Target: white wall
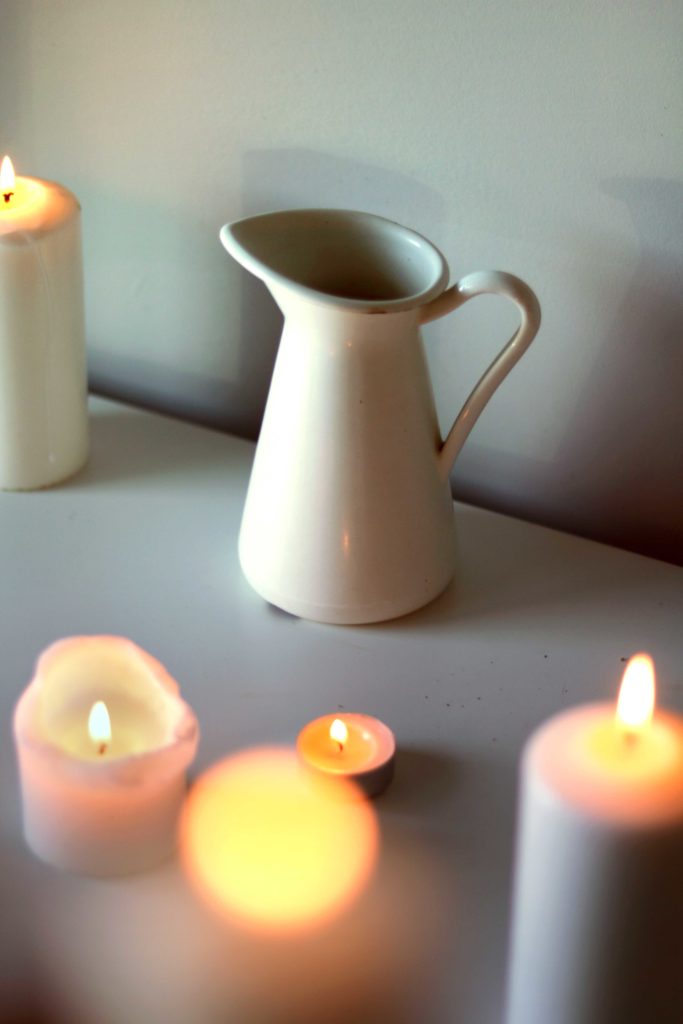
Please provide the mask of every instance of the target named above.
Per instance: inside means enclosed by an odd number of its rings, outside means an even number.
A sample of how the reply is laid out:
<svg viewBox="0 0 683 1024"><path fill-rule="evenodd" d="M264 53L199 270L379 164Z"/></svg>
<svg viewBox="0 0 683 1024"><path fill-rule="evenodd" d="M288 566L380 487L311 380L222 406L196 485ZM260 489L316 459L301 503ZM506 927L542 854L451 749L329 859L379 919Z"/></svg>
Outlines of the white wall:
<svg viewBox="0 0 683 1024"><path fill-rule="evenodd" d="M255 436L277 341L278 321L269 300L220 249L216 231L223 222L251 212L298 205L350 206L388 215L430 236L448 256L454 277L476 268L499 267L522 275L537 290L545 312L542 334L478 423L455 468L454 491L467 499L668 558L682 558L683 316L683 5L677 0L575 0L571 3L456 0L2 0L0 7L0 149L11 152L20 171L61 180L83 201L91 378L97 389ZM501 300L484 299L426 331L443 427L513 325L514 315Z"/></svg>

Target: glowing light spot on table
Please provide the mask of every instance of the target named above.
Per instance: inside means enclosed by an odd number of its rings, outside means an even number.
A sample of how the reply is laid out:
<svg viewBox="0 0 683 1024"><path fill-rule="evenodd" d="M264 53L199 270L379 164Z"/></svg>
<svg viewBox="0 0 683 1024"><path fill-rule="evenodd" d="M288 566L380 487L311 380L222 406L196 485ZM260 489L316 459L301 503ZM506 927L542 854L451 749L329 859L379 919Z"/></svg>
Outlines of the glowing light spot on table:
<svg viewBox="0 0 683 1024"><path fill-rule="evenodd" d="M191 881L212 906L253 925L271 930L310 928L340 913L356 899L372 872L378 849L378 828L374 812L367 802L357 799L354 785L344 780L316 779L303 770L294 752L284 748L259 748L228 758L213 767L192 787L181 822L180 839L181 856Z"/></svg>

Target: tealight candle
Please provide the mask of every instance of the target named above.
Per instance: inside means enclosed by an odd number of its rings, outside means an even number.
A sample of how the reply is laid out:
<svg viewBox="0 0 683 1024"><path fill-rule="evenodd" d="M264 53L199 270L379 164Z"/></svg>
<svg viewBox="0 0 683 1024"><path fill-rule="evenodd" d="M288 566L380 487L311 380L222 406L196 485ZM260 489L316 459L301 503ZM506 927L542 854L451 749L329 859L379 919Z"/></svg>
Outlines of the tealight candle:
<svg viewBox="0 0 683 1024"><path fill-rule="evenodd" d="M297 740L297 750L302 761L310 768L322 774L332 777L342 777L353 781L368 798L379 795L389 784L393 778L396 746L394 734L383 722L369 715L345 712L341 715L325 715L307 724L300 733Z"/></svg>
<svg viewBox="0 0 683 1024"><path fill-rule="evenodd" d="M85 463L88 452L87 386L84 326L80 207L75 197L61 185L29 177L16 177L8 156L0 164L0 489L19 490L47 487L75 473Z"/></svg>
<svg viewBox="0 0 683 1024"><path fill-rule="evenodd" d="M507 1024L624 1024L649 1020L662 1024L678 1024L683 1018L683 987L680 982L683 940L683 719L654 709L654 673L650 657L638 654L627 666L617 707L596 704L572 709L546 722L529 740L522 761L521 804L514 899Z"/></svg>
<svg viewBox="0 0 683 1024"><path fill-rule="evenodd" d="M33 678L15 708L14 727L23 802L24 833L28 845L41 859L69 871L100 876L124 874L148 868L170 856L175 847L177 819L185 793L185 771L195 755L199 729L193 712L180 697L178 685L156 659L123 637L87 636L64 639L52 645L39 658Z"/></svg>

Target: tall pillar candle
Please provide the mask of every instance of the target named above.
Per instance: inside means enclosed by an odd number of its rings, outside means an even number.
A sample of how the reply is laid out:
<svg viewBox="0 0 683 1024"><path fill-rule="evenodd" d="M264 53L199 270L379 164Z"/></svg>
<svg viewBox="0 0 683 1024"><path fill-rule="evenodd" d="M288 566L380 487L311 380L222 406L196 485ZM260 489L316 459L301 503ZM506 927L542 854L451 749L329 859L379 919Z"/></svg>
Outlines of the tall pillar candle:
<svg viewBox="0 0 683 1024"><path fill-rule="evenodd" d="M527 744L522 761L521 800L510 958L507 1024L606 1024L679 1024L683 1019L683 752L683 719L661 711L654 712L654 677L648 656L636 656L627 666L617 711L610 705L585 705L560 714L540 727Z"/></svg>
<svg viewBox="0 0 683 1024"><path fill-rule="evenodd" d="M0 171L0 490L28 490L49 486L75 473L85 463L88 452L87 389L84 325L80 206L75 197L61 185L28 177L16 177L7 157Z"/></svg>

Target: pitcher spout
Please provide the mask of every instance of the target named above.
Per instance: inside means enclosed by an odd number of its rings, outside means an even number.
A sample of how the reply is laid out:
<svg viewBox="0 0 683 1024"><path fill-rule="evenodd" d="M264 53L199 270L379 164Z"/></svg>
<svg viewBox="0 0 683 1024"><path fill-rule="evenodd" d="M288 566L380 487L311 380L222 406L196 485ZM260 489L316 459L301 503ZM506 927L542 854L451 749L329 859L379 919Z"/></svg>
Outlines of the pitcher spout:
<svg viewBox="0 0 683 1024"><path fill-rule="evenodd" d="M327 209L298 209L254 216L227 224L220 230L220 241L233 258L267 285L288 289L304 298L339 308L367 312L397 312L420 306L440 294L448 281L448 267L442 254L421 235L384 218L355 211Z"/></svg>

